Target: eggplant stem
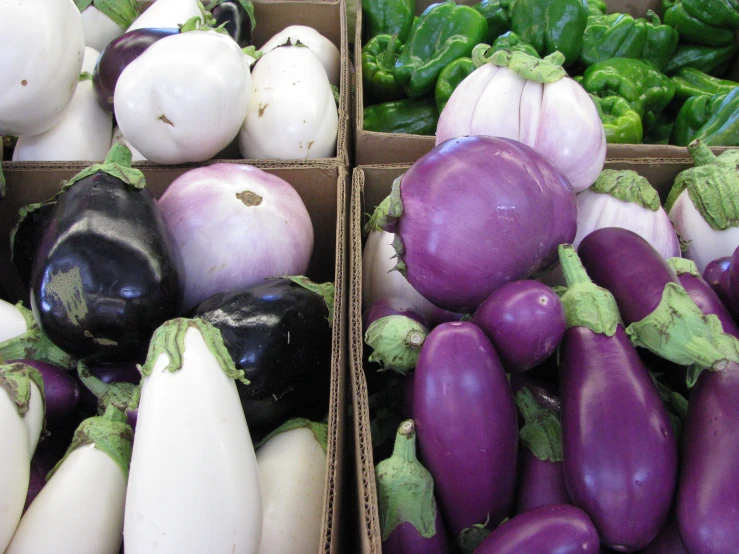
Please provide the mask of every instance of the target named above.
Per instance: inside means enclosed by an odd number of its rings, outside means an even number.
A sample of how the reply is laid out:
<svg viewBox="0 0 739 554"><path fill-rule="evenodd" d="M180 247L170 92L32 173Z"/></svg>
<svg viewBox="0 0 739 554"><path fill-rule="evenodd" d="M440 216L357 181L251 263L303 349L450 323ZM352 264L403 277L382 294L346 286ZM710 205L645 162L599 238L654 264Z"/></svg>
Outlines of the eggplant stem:
<svg viewBox="0 0 739 554"><path fill-rule="evenodd" d="M409 419L402 422L399 427L396 437L392 457L414 462L417 460L416 451L416 440L415 425L414 421Z"/></svg>
<svg viewBox="0 0 739 554"><path fill-rule="evenodd" d="M558 247L560 262L568 288L575 285L592 283L574 248L571 244L563 244Z"/></svg>
<svg viewBox="0 0 739 554"><path fill-rule="evenodd" d="M106 393L110 386L110 385L106 383L97 377L91 374L85 363L80 361L77 365L77 369L79 377L83 385L93 394L99 399Z"/></svg>
<svg viewBox="0 0 739 554"><path fill-rule="evenodd" d="M712 152L708 146L699 139L696 139L688 145L687 149L693 158L695 166L709 165L713 163L719 158Z"/></svg>

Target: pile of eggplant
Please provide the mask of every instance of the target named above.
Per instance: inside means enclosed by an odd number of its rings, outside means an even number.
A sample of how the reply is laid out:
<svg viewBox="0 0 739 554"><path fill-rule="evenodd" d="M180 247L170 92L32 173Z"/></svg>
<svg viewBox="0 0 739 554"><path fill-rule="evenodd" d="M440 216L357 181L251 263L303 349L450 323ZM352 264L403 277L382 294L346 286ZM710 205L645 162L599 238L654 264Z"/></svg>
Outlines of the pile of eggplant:
<svg viewBox="0 0 739 554"><path fill-rule="evenodd" d="M170 184L161 200L154 199L126 146L117 143L102 164L93 165L63 184L49 201L24 207L12 235L14 266L29 284L29 308L0 300L0 441L3 445L0 481L0 552L16 554L62 553L103 554L132 553L169 552L262 553L318 551L323 517L332 347L333 283L315 283L303 276L313 252L313 225L301 197L289 183L256 167L240 164L217 164L190 170Z"/></svg>
<svg viewBox="0 0 739 554"><path fill-rule="evenodd" d="M443 142L399 177L367 223L363 267L365 370L368 386L383 552L394 554L473 552L480 554L639 552L646 554L739 553L739 241L738 237L739 178L735 151L717 156L697 141L689 146L696 165L678 176L663 208L658 193L636 172L604 170L592 186L578 194L550 162L522 144L503 138L471 136Z"/></svg>

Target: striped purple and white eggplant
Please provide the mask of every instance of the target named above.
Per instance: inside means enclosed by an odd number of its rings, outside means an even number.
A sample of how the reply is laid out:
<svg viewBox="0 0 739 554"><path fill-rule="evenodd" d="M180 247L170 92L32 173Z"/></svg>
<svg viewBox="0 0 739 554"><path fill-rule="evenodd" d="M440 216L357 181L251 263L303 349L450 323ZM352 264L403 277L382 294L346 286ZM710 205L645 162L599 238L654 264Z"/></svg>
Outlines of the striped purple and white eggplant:
<svg viewBox="0 0 739 554"><path fill-rule="evenodd" d="M562 432L565 483L573 503L590 515L604 545L618 552L633 552L649 544L665 524L677 481L677 444L667 412L647 370L623 329L613 295L592 283L571 245L560 245L560 262L569 288L562 298L568 326L561 348Z"/></svg>

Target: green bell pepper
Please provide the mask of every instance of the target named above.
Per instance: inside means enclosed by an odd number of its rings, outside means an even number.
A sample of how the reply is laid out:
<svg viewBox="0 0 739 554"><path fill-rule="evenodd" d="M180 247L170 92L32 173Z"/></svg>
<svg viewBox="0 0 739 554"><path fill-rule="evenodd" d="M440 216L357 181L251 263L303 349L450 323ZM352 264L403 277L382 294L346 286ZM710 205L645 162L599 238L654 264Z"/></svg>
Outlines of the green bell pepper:
<svg viewBox="0 0 739 554"><path fill-rule="evenodd" d="M678 113L670 137L670 144L681 146L687 146L693 139L699 130L718 109L728 94L719 94L717 95L705 95L695 96L687 99Z"/></svg>
<svg viewBox="0 0 739 554"><path fill-rule="evenodd" d="M712 110L708 119L698 130L692 140L699 139L705 144L709 146L739 146L739 89L735 88L734 90L726 95L719 95L724 97L720 104Z"/></svg>
<svg viewBox="0 0 739 554"><path fill-rule="evenodd" d="M435 100L439 113L441 113L456 88L463 80L477 69L472 59L468 57L464 57L456 60L445 67L441 73L435 87Z"/></svg>
<svg viewBox="0 0 739 554"><path fill-rule="evenodd" d="M693 96L724 94L731 92L734 88L739 87L739 82L728 80L724 80L713 77L695 68L685 67L679 71L671 79L675 86L675 99L683 101Z"/></svg>
<svg viewBox="0 0 739 554"><path fill-rule="evenodd" d="M587 67L605 59L614 58L640 58L646 44L647 36L647 25L644 19L635 19L630 15L622 13L614 13L609 15L592 16L588 17L579 57L580 63Z"/></svg>
<svg viewBox="0 0 739 554"><path fill-rule="evenodd" d="M665 66L676 51L679 41L679 35L678 31L668 25L662 23L656 13L648 9L646 22L647 34L647 38L644 49L641 54L641 58L652 62L662 71Z"/></svg>
<svg viewBox="0 0 739 554"><path fill-rule="evenodd" d="M403 46L396 36L384 35L376 35L362 49L362 75L365 92L369 94L378 102L383 102L400 99L404 96L401 87L395 80L393 69L396 61Z"/></svg>
<svg viewBox="0 0 739 554"><path fill-rule="evenodd" d="M725 0L666 0L664 7L664 19L665 23L677 29L682 39L692 43L710 46L725 46L735 40L735 33L739 28L739 9L734 2Z"/></svg>
<svg viewBox="0 0 739 554"><path fill-rule="evenodd" d="M673 114L668 114L666 110L660 116L655 123L649 133L644 134L642 142L645 144L668 144L671 132L674 126L675 119Z"/></svg>
<svg viewBox="0 0 739 554"><path fill-rule="evenodd" d="M549 55L555 51L560 51L565 57L565 66L572 64L577 60L582 43L588 17L588 10L586 0L516 0L512 5L510 10L511 26L512 31L519 35L522 40L532 45L541 56Z"/></svg>
<svg viewBox="0 0 739 554"><path fill-rule="evenodd" d="M605 15L607 10L606 4L604 0L587 0L587 6L588 16L592 16Z"/></svg>
<svg viewBox="0 0 739 554"><path fill-rule="evenodd" d="M362 0L362 16L365 42L375 36L383 34L392 35L397 35L400 41L404 42L410 32L413 23L415 12L415 0Z"/></svg>
<svg viewBox="0 0 739 554"><path fill-rule="evenodd" d="M472 6L484 16L488 24L488 33L485 40L488 44L501 35L510 30L510 24L509 11L512 0L483 0L480 3Z"/></svg>
<svg viewBox="0 0 739 554"><path fill-rule="evenodd" d="M442 70L450 63L458 58L470 56L473 48L487 37L487 22L480 12L468 6L458 5L453 1L447 1L442 3L430 5L421 15L418 21L412 28L404 49L396 63L393 74L409 98L419 97L434 91L436 82Z"/></svg>
<svg viewBox="0 0 739 554"><path fill-rule="evenodd" d="M737 43L733 42L723 47L714 47L680 42L676 51L663 70L665 74L672 75L676 73L681 69L685 67L692 67L714 76L721 76L731 60L734 56L737 50Z"/></svg>
<svg viewBox="0 0 739 554"><path fill-rule="evenodd" d="M607 143L632 144L641 144L643 135L643 129L641 117L624 98L617 96L598 97L591 94L604 127Z"/></svg>
<svg viewBox="0 0 739 554"><path fill-rule="evenodd" d="M514 32L511 31L500 36L493 42L490 50L485 54L488 56L494 52L499 50L522 51L536 58L540 58L538 52L528 43L524 41Z"/></svg>
<svg viewBox="0 0 739 554"><path fill-rule="evenodd" d="M374 105L364 108L363 114L364 122L364 130L376 132L416 134L434 136L439 116L434 97L424 97L422 98L406 99Z"/></svg>
<svg viewBox="0 0 739 554"><path fill-rule="evenodd" d="M649 131L659 115L671 101L675 92L675 87L671 80L660 72L654 64L648 61L625 58L614 58L595 63L584 72L582 84L587 92L602 97L615 95L623 97L641 115L644 131Z"/></svg>

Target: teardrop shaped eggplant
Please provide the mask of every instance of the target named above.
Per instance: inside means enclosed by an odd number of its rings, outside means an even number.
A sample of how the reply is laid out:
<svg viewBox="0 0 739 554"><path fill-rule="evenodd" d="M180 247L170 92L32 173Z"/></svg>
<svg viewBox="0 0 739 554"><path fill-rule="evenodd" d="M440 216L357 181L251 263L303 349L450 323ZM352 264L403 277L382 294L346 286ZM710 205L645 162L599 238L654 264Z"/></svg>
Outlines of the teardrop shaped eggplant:
<svg viewBox="0 0 739 554"><path fill-rule="evenodd" d="M115 145L103 166L92 166L67 183L57 196L54 210L44 231L32 269L31 303L34 314L41 328L55 344L77 358L97 362L138 360L146 352L151 335L162 323L179 315L183 301L182 260L178 249L152 195L143 183L143 174L130 168L130 151L121 145ZM123 148L128 158L117 165L117 155ZM118 172L116 176L105 171Z"/></svg>
<svg viewBox="0 0 739 554"><path fill-rule="evenodd" d="M320 420L328 412L328 405L332 343L330 321L331 310L322 296L288 279L282 278L234 289L213 295L194 308L193 317L204 319L220 330L225 344L237 368L243 370L250 384L236 383L252 437L257 440L292 416ZM310 287L326 287L332 299L333 288L331 284L320 285L310 284Z"/></svg>

